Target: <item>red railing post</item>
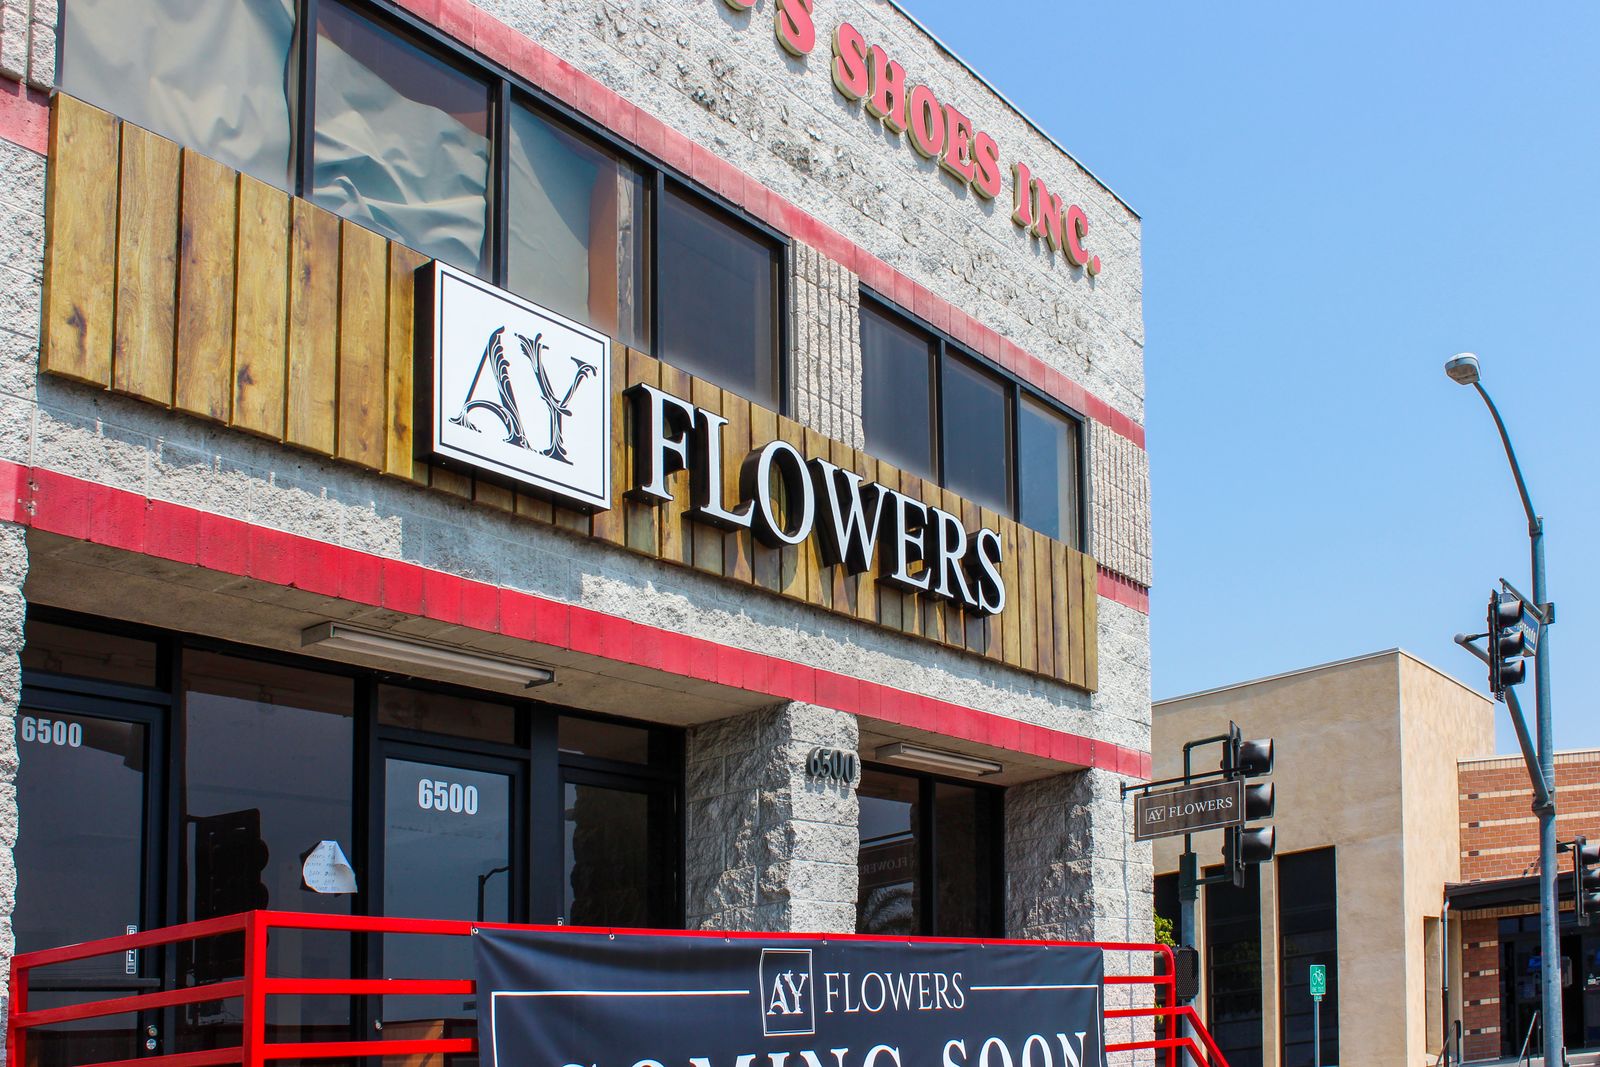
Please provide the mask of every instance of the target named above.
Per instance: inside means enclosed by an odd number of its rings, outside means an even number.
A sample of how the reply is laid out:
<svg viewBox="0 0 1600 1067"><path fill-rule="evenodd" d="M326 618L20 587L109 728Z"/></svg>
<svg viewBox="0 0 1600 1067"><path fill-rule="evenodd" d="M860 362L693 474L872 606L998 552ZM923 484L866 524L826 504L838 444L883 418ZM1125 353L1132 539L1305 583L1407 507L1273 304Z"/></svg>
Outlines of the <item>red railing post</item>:
<svg viewBox="0 0 1600 1067"><path fill-rule="evenodd" d="M17 963L15 958L11 965L8 983L9 992L6 1037L6 1051L8 1062L13 1067L26 1067L26 1029L18 1025L18 1017L28 1010L28 967Z"/></svg>
<svg viewBox="0 0 1600 1067"><path fill-rule="evenodd" d="M268 926L261 911L253 911L247 914L244 931L244 1013L241 1051L242 1067L264 1067L266 1008L266 965Z"/></svg>

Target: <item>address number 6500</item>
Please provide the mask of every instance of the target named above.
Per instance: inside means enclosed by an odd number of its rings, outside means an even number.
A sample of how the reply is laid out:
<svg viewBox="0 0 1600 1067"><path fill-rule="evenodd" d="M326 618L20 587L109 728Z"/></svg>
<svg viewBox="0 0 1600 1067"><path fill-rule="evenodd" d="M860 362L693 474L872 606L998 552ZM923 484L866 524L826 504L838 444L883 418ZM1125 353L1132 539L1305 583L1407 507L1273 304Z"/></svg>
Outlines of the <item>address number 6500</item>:
<svg viewBox="0 0 1600 1067"><path fill-rule="evenodd" d="M423 778L418 782L418 801L420 809L471 815L476 815L479 809L479 792L476 786Z"/></svg>

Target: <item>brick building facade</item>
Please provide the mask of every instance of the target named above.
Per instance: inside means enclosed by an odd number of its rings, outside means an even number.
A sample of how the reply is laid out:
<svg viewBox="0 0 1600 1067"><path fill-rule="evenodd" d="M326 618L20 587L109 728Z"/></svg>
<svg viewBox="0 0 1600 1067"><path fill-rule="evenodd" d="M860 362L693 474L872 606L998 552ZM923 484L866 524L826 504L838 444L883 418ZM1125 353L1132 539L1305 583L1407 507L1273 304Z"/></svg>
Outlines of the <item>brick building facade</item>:
<svg viewBox="0 0 1600 1067"><path fill-rule="evenodd" d="M1538 953L1537 935L1531 921L1538 914L1528 882L1538 876L1537 818L1531 812L1532 794L1523 760L1515 756L1468 759L1459 764L1461 867L1462 883L1454 888L1462 905L1462 1020L1465 1050L1468 1058L1492 1058L1519 1050L1538 1001L1526 963ZM1593 1046L1600 1037L1600 1001L1591 1004L1590 975L1596 975L1596 990L1600 992L1600 943L1571 924L1570 880L1557 884L1564 896L1563 955L1570 959L1571 978L1564 1004L1569 1047ZM1600 833L1600 750L1557 753L1558 841ZM1527 898L1471 907L1497 886L1518 887L1501 894ZM1564 859L1557 869L1568 870Z"/></svg>

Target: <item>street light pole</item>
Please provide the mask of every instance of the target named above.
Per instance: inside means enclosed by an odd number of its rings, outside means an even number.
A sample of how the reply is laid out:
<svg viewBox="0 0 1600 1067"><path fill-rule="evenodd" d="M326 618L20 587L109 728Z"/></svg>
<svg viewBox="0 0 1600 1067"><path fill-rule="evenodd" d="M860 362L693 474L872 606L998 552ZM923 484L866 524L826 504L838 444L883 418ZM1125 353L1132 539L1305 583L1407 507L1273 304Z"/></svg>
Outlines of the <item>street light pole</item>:
<svg viewBox="0 0 1600 1067"><path fill-rule="evenodd" d="M1562 999L1556 875L1556 812L1553 732L1551 719L1548 629L1550 614L1546 585L1543 521L1534 508L1503 420L1494 402L1480 382L1478 360L1470 353L1462 353L1445 364L1446 373L1460 384L1472 384L1489 409L1498 430L1528 522L1532 576L1532 596L1539 619L1535 656L1536 738L1537 757L1546 788L1544 803L1534 803L1539 826L1541 975L1544 1027L1544 1055L1546 1067L1558 1067L1564 1063Z"/></svg>

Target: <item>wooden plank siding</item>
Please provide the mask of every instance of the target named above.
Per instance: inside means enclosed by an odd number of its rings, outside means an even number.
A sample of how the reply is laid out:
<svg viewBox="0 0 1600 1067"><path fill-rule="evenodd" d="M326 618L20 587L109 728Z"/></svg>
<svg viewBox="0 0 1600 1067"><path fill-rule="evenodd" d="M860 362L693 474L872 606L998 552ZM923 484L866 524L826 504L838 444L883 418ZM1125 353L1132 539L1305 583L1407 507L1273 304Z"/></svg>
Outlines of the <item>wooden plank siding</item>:
<svg viewBox="0 0 1600 1067"><path fill-rule="evenodd" d="M1098 686L1096 565L1092 558L748 400L619 344L612 351L612 508L595 514L523 488L418 459L415 417L415 273L428 262L418 253L59 93L54 99L49 175L42 368L47 372L119 391L534 522L703 572L1092 691ZM1000 532L1008 603L1000 616L982 617L945 600L893 588L872 571L857 575L822 566L815 536L798 547L767 548L747 529L721 530L691 519L688 472L669 477L674 502L660 506L633 498L635 418L622 393L638 382L656 385L724 418L720 493L729 505L742 499L740 467L751 450L778 440L957 515L969 531L983 525Z"/></svg>
<svg viewBox="0 0 1600 1067"><path fill-rule="evenodd" d="M297 199L291 210L286 437L287 442L325 456L335 455L337 444L337 420L340 290L340 221L336 215Z"/></svg>
<svg viewBox="0 0 1600 1067"><path fill-rule="evenodd" d="M182 154L182 176L174 378L174 406L179 410L218 422L227 422L231 413L230 359L233 337L238 179L236 173L220 163L185 148Z"/></svg>
<svg viewBox="0 0 1600 1067"><path fill-rule="evenodd" d="M129 123L122 126L117 224L116 293L112 379L112 389L167 406L172 403L175 356L175 316L179 230L180 152L175 144ZM147 299L148 294L172 294L168 299Z"/></svg>

